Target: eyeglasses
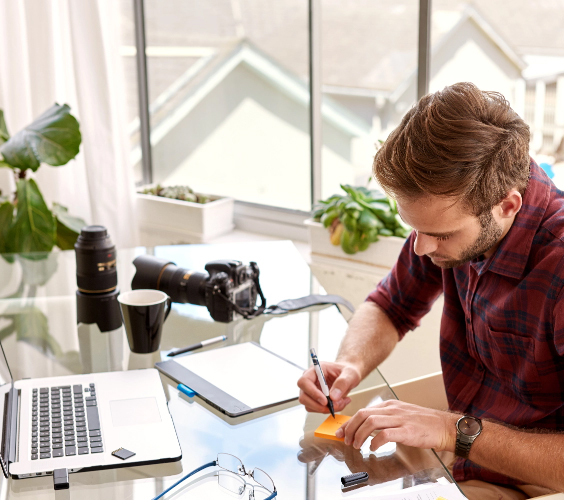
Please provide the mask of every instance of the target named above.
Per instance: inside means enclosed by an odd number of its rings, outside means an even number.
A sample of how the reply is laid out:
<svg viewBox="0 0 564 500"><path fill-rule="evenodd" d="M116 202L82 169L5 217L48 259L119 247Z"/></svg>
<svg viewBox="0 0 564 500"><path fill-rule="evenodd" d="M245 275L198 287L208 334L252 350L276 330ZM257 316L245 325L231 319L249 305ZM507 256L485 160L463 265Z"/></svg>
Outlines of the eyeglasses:
<svg viewBox="0 0 564 500"><path fill-rule="evenodd" d="M218 484L228 490L235 493L242 495L245 489L249 486L249 500L265 500L274 498L277 494L274 483L269 475L261 469L256 467L248 472L239 458L227 453L220 453L217 457L217 466L224 470L218 473ZM258 488L254 485L243 480L245 476L251 477L259 486Z"/></svg>
<svg viewBox="0 0 564 500"><path fill-rule="evenodd" d="M213 466L217 466L224 470L218 472L218 484L229 491L241 496L248 487L249 493L249 500L270 500L277 496L276 488L270 476L260 468L249 469L248 473L240 459L233 455L225 453L219 453L215 461L211 462L200 467L189 473L152 500L158 500L182 482L200 471ZM244 478L246 476L252 478L258 485L246 482Z"/></svg>

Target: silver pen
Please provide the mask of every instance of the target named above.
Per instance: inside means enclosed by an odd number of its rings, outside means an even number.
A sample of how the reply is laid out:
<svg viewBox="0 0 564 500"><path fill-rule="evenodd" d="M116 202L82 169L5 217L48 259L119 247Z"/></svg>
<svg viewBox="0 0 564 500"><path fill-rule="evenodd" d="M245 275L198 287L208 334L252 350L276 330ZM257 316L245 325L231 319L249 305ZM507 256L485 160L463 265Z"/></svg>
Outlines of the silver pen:
<svg viewBox="0 0 564 500"><path fill-rule="evenodd" d="M327 404L332 415L335 419L335 415L333 403L329 395L329 389L326 382L323 372L320 365L314 348L310 349L311 356L317 376L322 392L326 396L327 400Z"/></svg>

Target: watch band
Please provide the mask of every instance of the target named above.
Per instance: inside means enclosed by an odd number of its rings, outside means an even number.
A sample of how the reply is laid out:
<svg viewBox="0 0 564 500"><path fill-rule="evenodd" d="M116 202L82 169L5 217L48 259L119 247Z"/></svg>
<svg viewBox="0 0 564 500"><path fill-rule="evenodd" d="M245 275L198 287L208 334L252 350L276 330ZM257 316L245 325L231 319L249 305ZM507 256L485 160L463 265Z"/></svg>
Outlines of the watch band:
<svg viewBox="0 0 564 500"><path fill-rule="evenodd" d="M470 441L464 443L460 437L460 433L458 431L455 449L455 455L466 459L469 457L469 453L473 442L475 437Z"/></svg>

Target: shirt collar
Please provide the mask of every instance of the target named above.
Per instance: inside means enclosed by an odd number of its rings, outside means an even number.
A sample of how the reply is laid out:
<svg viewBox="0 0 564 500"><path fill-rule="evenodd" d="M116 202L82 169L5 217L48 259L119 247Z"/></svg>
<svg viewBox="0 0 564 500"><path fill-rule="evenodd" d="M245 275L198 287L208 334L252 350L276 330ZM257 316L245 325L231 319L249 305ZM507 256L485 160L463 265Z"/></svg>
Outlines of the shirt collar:
<svg viewBox="0 0 564 500"><path fill-rule="evenodd" d="M487 270L512 278L521 278L529 258L533 240L542 222L550 199L551 181L540 167L531 158L530 167L530 178L523 199L522 207L515 219L509 231L500 244L496 252L489 259L472 261L471 265L480 275Z"/></svg>

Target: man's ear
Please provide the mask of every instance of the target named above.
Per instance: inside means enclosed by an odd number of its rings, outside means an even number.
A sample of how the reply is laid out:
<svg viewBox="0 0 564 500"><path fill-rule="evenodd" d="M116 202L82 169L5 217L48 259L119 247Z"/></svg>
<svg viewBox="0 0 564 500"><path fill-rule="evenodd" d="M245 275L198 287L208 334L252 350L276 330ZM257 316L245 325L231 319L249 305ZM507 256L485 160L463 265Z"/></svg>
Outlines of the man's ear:
<svg viewBox="0 0 564 500"><path fill-rule="evenodd" d="M502 218L511 218L515 216L520 210L522 206L522 197L519 191L515 189L511 189L507 194L505 198L494 208L498 214Z"/></svg>

